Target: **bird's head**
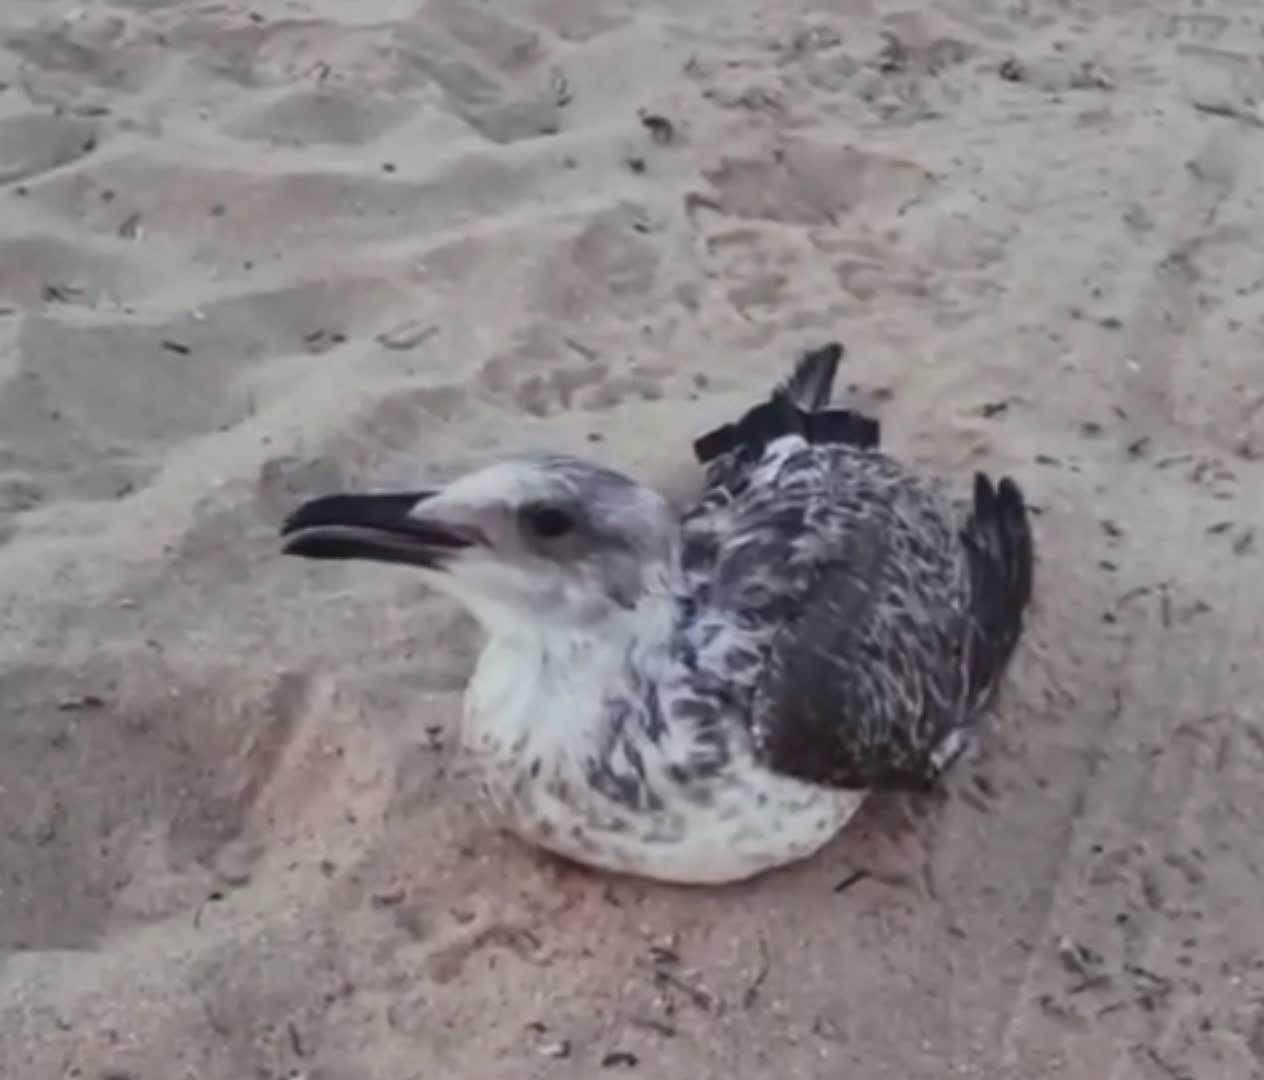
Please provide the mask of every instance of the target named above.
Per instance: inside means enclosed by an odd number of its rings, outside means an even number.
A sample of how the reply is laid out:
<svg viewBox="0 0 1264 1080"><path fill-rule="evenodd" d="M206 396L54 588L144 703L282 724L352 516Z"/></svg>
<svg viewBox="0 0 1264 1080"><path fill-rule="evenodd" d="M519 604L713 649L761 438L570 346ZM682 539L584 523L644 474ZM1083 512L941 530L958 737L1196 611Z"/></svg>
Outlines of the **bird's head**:
<svg viewBox="0 0 1264 1080"><path fill-rule="evenodd" d="M436 490L394 493L336 494L310 500L292 513L282 527L284 553L312 559L356 559L404 564L420 570L434 587L463 604L490 632L519 634L554 628L582 631L617 613L633 610L648 596L660 593L667 584L677 526L676 515L663 497L617 472L578 459L557 455L535 455L486 466Z"/></svg>

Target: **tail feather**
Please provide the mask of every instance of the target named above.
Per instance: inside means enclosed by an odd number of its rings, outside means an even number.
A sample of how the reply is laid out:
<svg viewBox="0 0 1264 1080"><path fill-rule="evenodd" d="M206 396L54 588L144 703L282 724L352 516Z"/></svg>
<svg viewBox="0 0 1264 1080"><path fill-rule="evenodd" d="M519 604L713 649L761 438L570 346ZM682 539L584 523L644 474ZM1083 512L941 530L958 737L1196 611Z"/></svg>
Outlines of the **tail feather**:
<svg viewBox="0 0 1264 1080"><path fill-rule="evenodd" d="M791 374L778 389L792 404L802 410L812 412L822 409L829 401L839 365L844 354L844 347L839 342L831 342L817 349L810 350L801 357Z"/></svg>
<svg viewBox="0 0 1264 1080"><path fill-rule="evenodd" d="M988 477L979 472L974 479L974 508L963 534L970 562L972 590L971 603L976 629L971 651L969 672L971 697L981 706L990 700L1016 649L1034 589L1034 544L1028 511L1020 488L1010 477L1003 477L994 488Z"/></svg>
<svg viewBox="0 0 1264 1080"><path fill-rule="evenodd" d="M748 410L737 422L721 425L696 439L693 447L696 459L704 466L734 451L750 457L758 457L770 442L788 435L799 435L810 443L850 445L859 448L873 448L881 442L879 421L852 410L824 408L829 399L844 349L839 343L831 343L807 353L799 360L790 376L773 390L768 399Z"/></svg>

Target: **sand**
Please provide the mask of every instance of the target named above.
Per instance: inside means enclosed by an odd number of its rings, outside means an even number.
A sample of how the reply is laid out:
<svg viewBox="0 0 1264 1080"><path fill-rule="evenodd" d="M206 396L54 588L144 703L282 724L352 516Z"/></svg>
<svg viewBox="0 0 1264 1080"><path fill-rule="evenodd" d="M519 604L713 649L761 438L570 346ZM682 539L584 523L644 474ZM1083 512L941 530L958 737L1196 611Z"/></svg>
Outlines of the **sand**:
<svg viewBox="0 0 1264 1080"><path fill-rule="evenodd" d="M0 1075L7 1080L459 1080L592 1077L1180 1080L1264 1077L1264 765L1259 588L1264 537L1264 122L1258 4L692 0L374 0L277 3L7 0L0 18L0 960ZM276 525L299 499L337 487L428 480L525 445L584 451L679 493L695 483L689 440L761 395L803 345L845 340L853 399L881 416L890 445L966 484L975 466L1015 473L1039 509L1040 597L1025 647L980 752L933 798L880 799L812 862L733 889L688 891L589 874L535 854L487 825L450 761L455 719L477 640L468 622L397 568L315 565L277 556Z"/></svg>

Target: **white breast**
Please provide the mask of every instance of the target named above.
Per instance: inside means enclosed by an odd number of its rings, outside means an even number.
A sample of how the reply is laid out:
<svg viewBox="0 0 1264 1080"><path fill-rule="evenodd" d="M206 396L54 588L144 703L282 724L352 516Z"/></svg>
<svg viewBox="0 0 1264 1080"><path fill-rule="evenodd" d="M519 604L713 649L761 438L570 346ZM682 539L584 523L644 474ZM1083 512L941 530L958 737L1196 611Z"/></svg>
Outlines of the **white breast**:
<svg viewBox="0 0 1264 1080"><path fill-rule="evenodd" d="M863 803L864 793L834 791L773 774L757 765L740 745L729 767L705 783L681 787L668 769L685 749L669 735L658 743L638 744L647 782L659 799L653 812L635 811L603 795L587 782L584 765L600 736L602 688L610 685L612 660L597 648L580 650L573 663L561 664L522 644L493 641L483 653L467 693L461 741L494 818L526 841L593 867L671 882L695 884L737 881L812 855L846 824Z"/></svg>

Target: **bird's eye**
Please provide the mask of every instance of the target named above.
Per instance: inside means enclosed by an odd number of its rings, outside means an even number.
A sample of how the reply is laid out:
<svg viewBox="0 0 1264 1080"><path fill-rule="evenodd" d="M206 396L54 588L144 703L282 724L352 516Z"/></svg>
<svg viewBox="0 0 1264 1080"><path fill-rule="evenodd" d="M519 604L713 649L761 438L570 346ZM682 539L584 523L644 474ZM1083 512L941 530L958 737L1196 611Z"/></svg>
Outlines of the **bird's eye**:
<svg viewBox="0 0 1264 1080"><path fill-rule="evenodd" d="M539 537L549 539L560 537L570 532L574 527L574 520L567 511L553 506L536 506L524 509L523 518L530 531Z"/></svg>

